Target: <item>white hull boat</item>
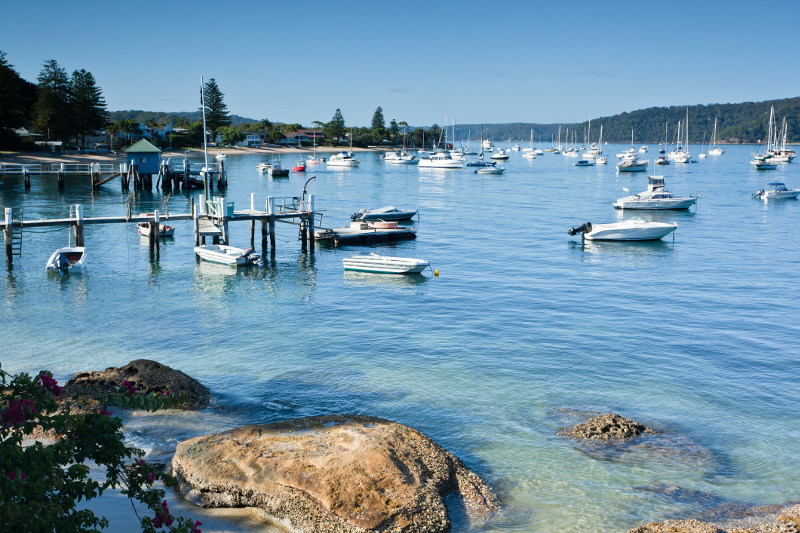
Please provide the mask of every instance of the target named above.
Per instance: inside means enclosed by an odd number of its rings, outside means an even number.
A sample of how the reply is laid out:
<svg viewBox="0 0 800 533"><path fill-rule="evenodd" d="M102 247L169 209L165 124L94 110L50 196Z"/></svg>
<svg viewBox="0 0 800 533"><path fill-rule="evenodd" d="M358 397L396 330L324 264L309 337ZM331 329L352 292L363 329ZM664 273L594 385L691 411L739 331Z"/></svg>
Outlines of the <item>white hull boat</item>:
<svg viewBox="0 0 800 533"><path fill-rule="evenodd" d="M423 158L419 160L418 167L421 168L432 168L455 169L460 169L464 167L465 161L453 159L448 153L441 152L439 153L431 154L429 158Z"/></svg>
<svg viewBox="0 0 800 533"><path fill-rule="evenodd" d="M771 160L771 158L765 157L756 157L751 163L753 164L756 170L774 170L778 167L778 163Z"/></svg>
<svg viewBox="0 0 800 533"><path fill-rule="evenodd" d="M662 210L670 210L687 209L697 201L697 197L689 197L681 198L675 197L664 188L664 176L648 176L648 190L641 193L620 198L612 205L618 209ZM626 192L631 192L627 189L622 189Z"/></svg>
<svg viewBox="0 0 800 533"><path fill-rule="evenodd" d="M648 222L638 217L634 217L617 223L603 224L592 224L588 222L576 228L568 230L569 235L583 234L583 239L591 241L645 241L658 240L671 233L677 228L677 224L669 224L657 222Z"/></svg>
<svg viewBox="0 0 800 533"><path fill-rule="evenodd" d="M70 246L68 247L60 248L55 251L48 260L46 264L46 270L49 272L72 273L79 273L83 271L86 259L86 252L84 247Z"/></svg>
<svg viewBox="0 0 800 533"><path fill-rule="evenodd" d="M618 172L637 172L646 171L649 161L640 161L634 158L635 159L623 159L616 167Z"/></svg>
<svg viewBox="0 0 800 533"><path fill-rule="evenodd" d="M753 195L754 198L766 200L773 199L794 199L800 197L800 189L789 190L784 183L778 182L772 182L774 183L769 183L767 189L762 189Z"/></svg>
<svg viewBox="0 0 800 533"><path fill-rule="evenodd" d="M416 238L416 228L398 225L396 221L374 222L352 221L349 227L316 230L315 235L316 240L336 246L340 244L368 244L401 240L407 240Z"/></svg>
<svg viewBox="0 0 800 533"><path fill-rule="evenodd" d="M363 272L394 274L418 274L430 266L428 261L419 259L399 257L383 256L373 253L369 255L357 255L350 258L346 258L342 260L343 265L345 270Z"/></svg>
<svg viewBox="0 0 800 533"><path fill-rule="evenodd" d="M352 220L375 221L399 221L412 219L419 212L415 210L402 210L392 206L386 206L374 210L362 209L358 212L353 214L351 217Z"/></svg>
<svg viewBox="0 0 800 533"><path fill-rule="evenodd" d="M490 156L490 159L495 160L499 160L506 161L510 158L509 157L505 150L502 149Z"/></svg>
<svg viewBox="0 0 800 533"><path fill-rule="evenodd" d="M259 258L252 248L247 249L243 249L225 245L207 245L194 248L195 253L202 259L211 262L235 266L245 266L254 264L259 262Z"/></svg>
<svg viewBox="0 0 800 533"><path fill-rule="evenodd" d="M332 155L327 162L327 167L358 167L361 161L353 158L351 154L347 152L342 152Z"/></svg>
<svg viewBox="0 0 800 533"><path fill-rule="evenodd" d="M474 172L478 174L485 174L500 175L504 173L505 169L504 167L491 166L487 167L482 167L475 170Z"/></svg>

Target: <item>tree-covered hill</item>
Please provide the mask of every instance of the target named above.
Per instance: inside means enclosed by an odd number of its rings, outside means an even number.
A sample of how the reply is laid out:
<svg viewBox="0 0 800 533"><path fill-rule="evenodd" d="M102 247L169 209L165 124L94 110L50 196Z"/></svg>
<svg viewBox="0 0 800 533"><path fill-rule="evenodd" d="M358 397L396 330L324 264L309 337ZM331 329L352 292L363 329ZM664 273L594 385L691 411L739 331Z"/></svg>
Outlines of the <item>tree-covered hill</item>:
<svg viewBox="0 0 800 533"><path fill-rule="evenodd" d="M780 123L785 116L788 124L788 142L800 142L800 97L786 99L730 104L713 104L688 106L690 143L710 142L715 118L717 118L717 141L728 143L757 143L766 140L771 105L775 107L776 122ZM593 118L591 122L591 141L597 141L600 125L603 125L603 139L610 142L630 142L632 129L636 143L654 144L665 140L665 125L667 130L666 139L668 143L675 143L677 122L686 120L687 106L672 106L642 109L608 117ZM535 143L540 133L543 141L550 141L552 135L557 135L558 125L515 123L511 124L487 124L483 126L484 136L496 140L508 140L523 141L529 139L531 129L535 130ZM588 122L577 124L562 124L562 141L568 128L576 132L575 137L578 142L583 142ZM480 125L456 125L456 139L466 138L468 129L473 140L477 138L476 131L480 133Z"/></svg>
<svg viewBox="0 0 800 533"><path fill-rule="evenodd" d="M119 122L128 119L132 119L137 122L143 123L152 120L159 124L175 124L180 118L189 123L193 123L202 120L202 116L200 110L189 112L160 112L137 110L124 110L120 111L112 111L108 112L108 119L110 123ZM242 124L255 123L256 120L236 115L231 115L231 121L234 126Z"/></svg>

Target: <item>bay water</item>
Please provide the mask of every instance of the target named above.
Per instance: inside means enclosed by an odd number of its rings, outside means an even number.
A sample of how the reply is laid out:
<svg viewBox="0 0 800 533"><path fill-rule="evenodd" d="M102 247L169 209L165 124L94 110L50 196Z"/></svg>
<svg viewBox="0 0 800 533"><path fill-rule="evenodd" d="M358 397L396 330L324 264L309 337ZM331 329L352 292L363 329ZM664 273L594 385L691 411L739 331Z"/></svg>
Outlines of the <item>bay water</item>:
<svg viewBox="0 0 800 533"><path fill-rule="evenodd" d="M798 289L800 201L762 201L750 196L771 180L800 188L798 165L783 164L775 171L756 171L749 163L752 147L730 146L724 156L701 159L695 164L653 167L654 149L648 174L664 174L667 188L676 195L701 194L690 211L616 211L611 204L627 187L634 193L647 189L646 173L616 174L614 154L628 147L608 144L609 166L575 167L575 159L547 153L531 161L512 151L503 176L479 175L470 168L448 171L387 164L374 152L358 153L360 168L336 170L325 166L279 180L257 173L261 155L228 155L229 199L239 209L249 207L252 192L260 208L267 198L313 194L325 228L346 226L356 210L391 205L419 210L416 240L368 247L317 248L315 255L301 253L297 226L278 224L277 254L256 268L237 269L197 261L194 254L191 222L174 222L175 237L164 242L156 262L133 224L86 226L87 268L83 275L47 275L43 266L54 249L67 244L66 228L24 231L21 259L0 275L3 369L12 372L51 369L61 383L79 371L98 370L146 357L186 372L211 388L214 404L200 413L125 415L128 440L165 462L180 440L245 424L332 413L359 413L387 418L421 430L464 461L501 495L506 511L486 531L621 531L649 521L695 514L724 502L777 503L800 498L796 464L800 450L800 370ZM2 207L24 208L25 220L68 216L70 204L84 204L86 217L125 214L123 196L114 180L93 193L86 177L68 177L63 194L52 180L34 177L32 191L25 193L21 179L8 178L0 193ZM668 440L646 448L589 449L556 434L562 428L603 412L616 412L662 431ZM584 243L566 231L585 222L606 223L636 216L679 225L674 234L653 243ZM343 272L341 259L364 251L427 259L441 274L410 277ZM138 193L134 211L164 210L164 194ZM232 246L249 246L249 223L230 225ZM168 199L169 212L188 212L190 196L177 192ZM456 516L455 531L468 531L470 526ZM297 157L283 155L283 166L291 166Z"/></svg>

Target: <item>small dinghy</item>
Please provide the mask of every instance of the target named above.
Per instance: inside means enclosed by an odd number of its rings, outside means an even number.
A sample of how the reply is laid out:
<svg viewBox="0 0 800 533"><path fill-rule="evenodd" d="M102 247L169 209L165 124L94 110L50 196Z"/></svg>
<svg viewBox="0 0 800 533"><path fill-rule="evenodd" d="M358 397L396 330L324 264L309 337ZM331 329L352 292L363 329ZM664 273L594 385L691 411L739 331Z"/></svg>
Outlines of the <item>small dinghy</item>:
<svg viewBox="0 0 800 533"><path fill-rule="evenodd" d="M387 256L372 253L369 255L356 255L349 258L341 259L345 270L353 271L379 273L392 274L418 274L430 266L428 261L419 259Z"/></svg>
<svg viewBox="0 0 800 533"><path fill-rule="evenodd" d="M70 246L57 249L51 256L45 265L48 272L55 272L64 274L69 273L78 273L82 272L85 265L86 257L86 252L84 247Z"/></svg>
<svg viewBox="0 0 800 533"><path fill-rule="evenodd" d="M211 262L219 263L234 266L246 266L254 264L260 261L259 257L252 248L247 249L243 249L225 245L207 245L195 247L195 253L202 259Z"/></svg>

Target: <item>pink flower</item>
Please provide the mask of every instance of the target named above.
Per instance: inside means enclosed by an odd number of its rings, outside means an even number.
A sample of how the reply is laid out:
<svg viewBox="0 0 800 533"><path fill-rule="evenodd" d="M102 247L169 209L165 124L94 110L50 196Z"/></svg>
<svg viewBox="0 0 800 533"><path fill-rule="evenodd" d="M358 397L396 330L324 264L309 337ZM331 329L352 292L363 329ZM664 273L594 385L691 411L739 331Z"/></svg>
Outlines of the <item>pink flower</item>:
<svg viewBox="0 0 800 533"><path fill-rule="evenodd" d="M49 375L45 373L41 373L37 378L37 381L46 389L52 392L55 397L59 397L61 395L62 389L61 387L57 385L57 380L54 379Z"/></svg>
<svg viewBox="0 0 800 533"><path fill-rule="evenodd" d="M7 474L8 477L13 480L16 478L16 472L14 471L8 471ZM20 479L24 481L27 477L25 473L21 472Z"/></svg>
<svg viewBox="0 0 800 533"><path fill-rule="evenodd" d="M202 522L200 521L196 521L190 532L191 533L201 533L201 531L198 526L202 525Z"/></svg>
<svg viewBox="0 0 800 533"><path fill-rule="evenodd" d="M15 425L21 424L29 414L33 414L37 411L32 400L22 399L10 401L7 408L0 416L4 424Z"/></svg>
<svg viewBox="0 0 800 533"><path fill-rule="evenodd" d="M136 395L136 390L131 382L125 379L122 383L122 387L126 388L129 395Z"/></svg>

